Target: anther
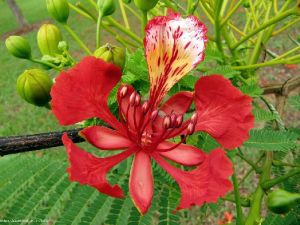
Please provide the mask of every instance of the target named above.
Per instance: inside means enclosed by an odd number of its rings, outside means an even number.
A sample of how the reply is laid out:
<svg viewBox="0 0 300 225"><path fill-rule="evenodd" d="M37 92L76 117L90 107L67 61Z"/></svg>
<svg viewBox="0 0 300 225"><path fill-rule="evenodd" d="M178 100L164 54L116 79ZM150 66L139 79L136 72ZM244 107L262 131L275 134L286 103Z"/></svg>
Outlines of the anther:
<svg viewBox="0 0 300 225"><path fill-rule="evenodd" d="M191 123L196 124L197 120L197 113L193 113L193 115L191 117Z"/></svg>
<svg viewBox="0 0 300 225"><path fill-rule="evenodd" d="M133 106L135 105L136 93L137 92L133 92L130 96L129 101L130 105Z"/></svg>
<svg viewBox="0 0 300 225"><path fill-rule="evenodd" d="M135 100L135 106L138 106L140 103L141 99L140 95L136 93Z"/></svg>
<svg viewBox="0 0 300 225"><path fill-rule="evenodd" d="M182 125L183 121L183 115L181 114L182 115L178 115L176 119L176 127L180 127Z"/></svg>
<svg viewBox="0 0 300 225"><path fill-rule="evenodd" d="M127 86L123 86L120 91L119 94L121 98L124 98L126 96L128 89L128 87Z"/></svg>
<svg viewBox="0 0 300 225"><path fill-rule="evenodd" d="M187 128L187 135L192 135L194 133L195 129L195 124L194 123L190 123Z"/></svg>
<svg viewBox="0 0 300 225"><path fill-rule="evenodd" d="M148 111L149 109L149 105L150 106L148 101L145 101L142 106L142 110L145 115Z"/></svg>
<svg viewBox="0 0 300 225"><path fill-rule="evenodd" d="M169 129L171 125L171 117L168 115L167 114L164 118L163 123L163 128L165 129Z"/></svg>
<svg viewBox="0 0 300 225"><path fill-rule="evenodd" d="M176 127L176 121L177 117L175 113L172 113L170 117L171 119L171 127Z"/></svg>
<svg viewBox="0 0 300 225"><path fill-rule="evenodd" d="M153 121L157 118L158 114L158 110L154 110L151 114L150 119Z"/></svg>

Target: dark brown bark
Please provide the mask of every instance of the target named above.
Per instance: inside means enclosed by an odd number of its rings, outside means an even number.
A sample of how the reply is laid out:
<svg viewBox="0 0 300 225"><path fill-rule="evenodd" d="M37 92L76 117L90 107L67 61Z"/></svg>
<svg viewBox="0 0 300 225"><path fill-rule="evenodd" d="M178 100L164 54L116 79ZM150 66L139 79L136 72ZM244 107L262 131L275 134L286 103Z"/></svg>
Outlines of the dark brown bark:
<svg viewBox="0 0 300 225"><path fill-rule="evenodd" d="M45 133L30 135L19 136L7 137L0 138L0 155L2 156L15 153L31 151L52 148L50 147L55 147L63 145L61 139L63 133L66 132L70 138L71 138L74 143L83 142L84 140L78 134L78 132L82 129L73 129L75 130L71 130L59 132L55 132Z"/></svg>
<svg viewBox="0 0 300 225"><path fill-rule="evenodd" d="M15 1L16 0L6 0L8 5L15 17L17 22L20 27L21 28L29 26L28 22L27 21L23 15L22 12Z"/></svg>

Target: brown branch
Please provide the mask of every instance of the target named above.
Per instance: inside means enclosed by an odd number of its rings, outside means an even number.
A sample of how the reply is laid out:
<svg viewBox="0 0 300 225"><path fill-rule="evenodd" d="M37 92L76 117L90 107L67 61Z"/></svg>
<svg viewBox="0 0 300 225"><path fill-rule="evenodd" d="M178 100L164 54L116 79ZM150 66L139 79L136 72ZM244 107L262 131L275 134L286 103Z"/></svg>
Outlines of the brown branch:
<svg viewBox="0 0 300 225"><path fill-rule="evenodd" d="M75 130L71 130L59 132L55 132L45 133L30 135L19 136L7 137L0 138L0 155L2 156L10 154L15 154L15 153L32 151L37 150L46 149L63 145L61 138L64 132L65 133L66 132L70 138L71 138L74 143L83 142L84 140L78 134L78 132L82 129L73 129Z"/></svg>
<svg viewBox="0 0 300 225"><path fill-rule="evenodd" d="M298 76L287 80L286 82L278 84L267 85L263 87L262 86L263 92L263 94L275 94L283 96L287 96L291 91L300 86L300 76Z"/></svg>

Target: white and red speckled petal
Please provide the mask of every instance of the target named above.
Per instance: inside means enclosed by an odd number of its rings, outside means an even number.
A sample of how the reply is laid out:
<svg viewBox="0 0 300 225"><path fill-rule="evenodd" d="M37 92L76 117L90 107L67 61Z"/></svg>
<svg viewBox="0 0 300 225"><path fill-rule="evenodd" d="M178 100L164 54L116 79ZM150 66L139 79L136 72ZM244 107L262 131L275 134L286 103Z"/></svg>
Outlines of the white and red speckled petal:
<svg viewBox="0 0 300 225"><path fill-rule="evenodd" d="M186 18L182 18L180 14L171 13L167 16L156 17L150 21L146 27L146 36L144 40L145 49L145 53L148 65L150 81L150 99L154 105L158 105L162 99L171 87L190 71L197 66L199 62L203 61L205 46L207 41L206 32L207 30L204 24L199 21L195 16L190 16Z"/></svg>

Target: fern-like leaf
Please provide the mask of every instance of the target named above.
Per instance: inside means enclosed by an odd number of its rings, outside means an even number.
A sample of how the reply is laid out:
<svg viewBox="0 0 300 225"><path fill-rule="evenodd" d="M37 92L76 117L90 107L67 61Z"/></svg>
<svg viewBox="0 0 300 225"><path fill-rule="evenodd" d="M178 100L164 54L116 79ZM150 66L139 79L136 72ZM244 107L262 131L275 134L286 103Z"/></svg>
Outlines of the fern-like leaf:
<svg viewBox="0 0 300 225"><path fill-rule="evenodd" d="M254 148L262 150L271 151L287 151L293 149L297 147L297 139L298 135L292 132L286 131L277 131L265 129L264 129L259 130L255 129L250 131L250 137L247 142L244 143L244 146L250 148Z"/></svg>

